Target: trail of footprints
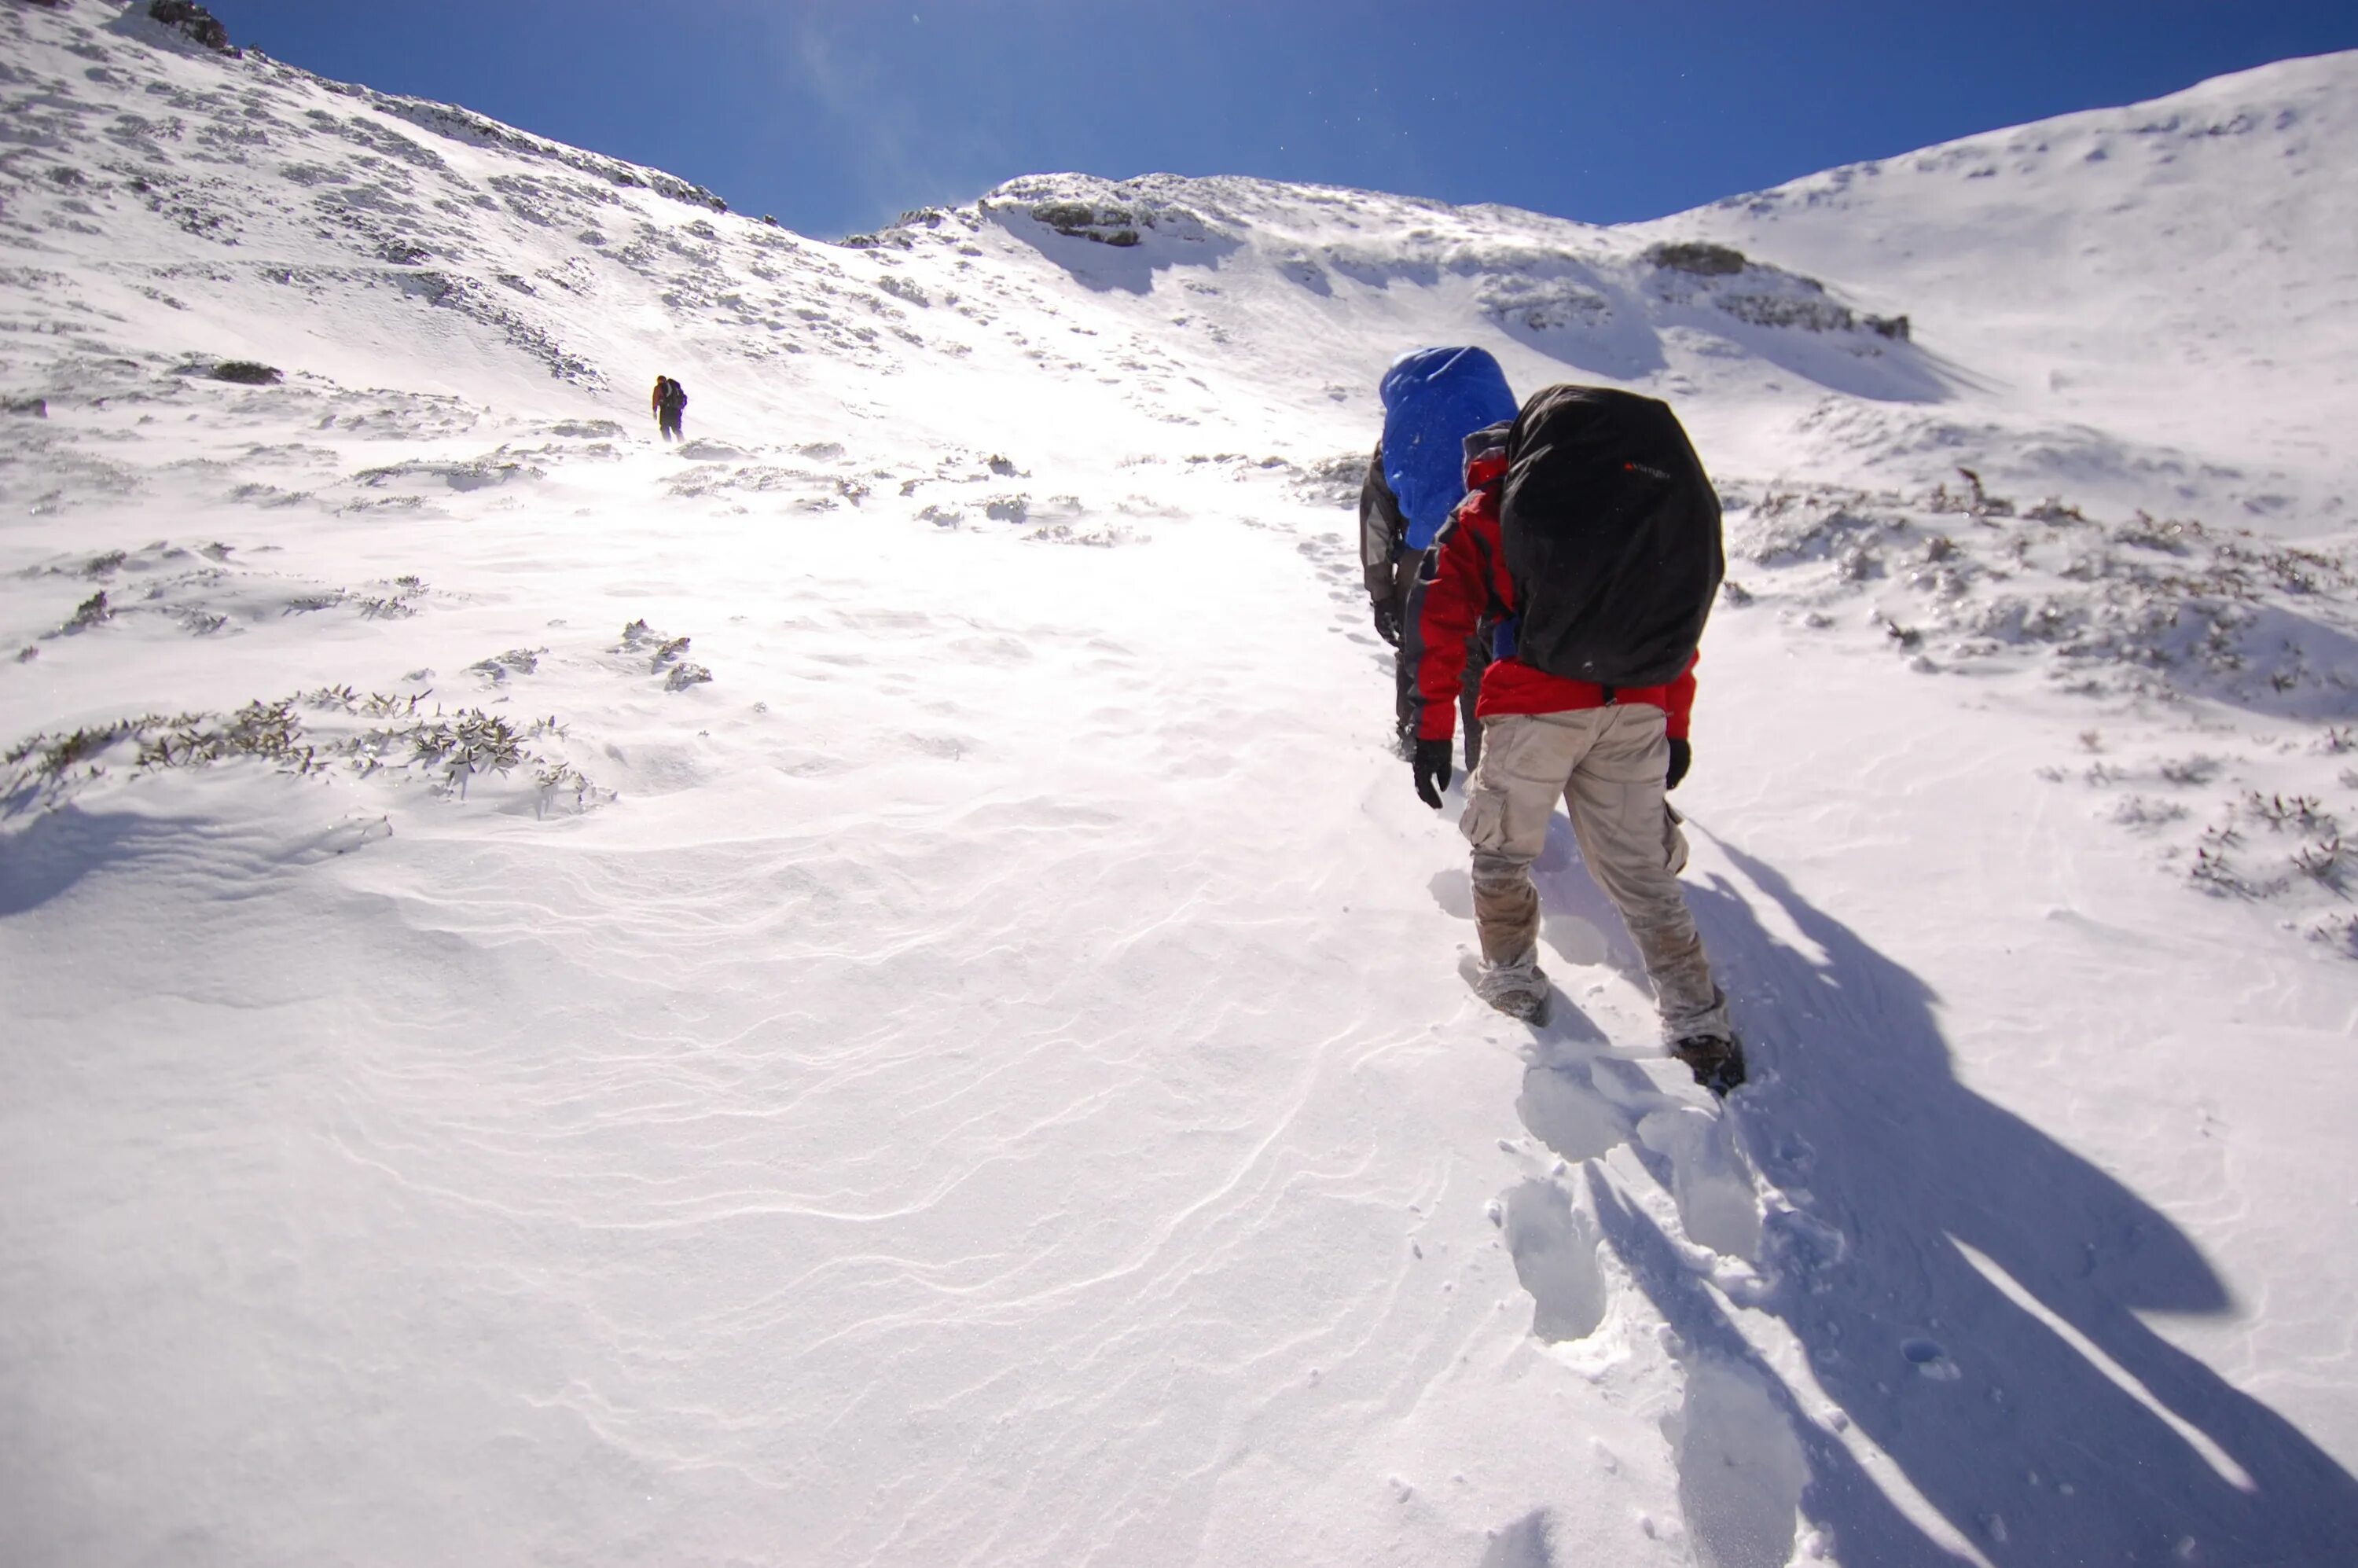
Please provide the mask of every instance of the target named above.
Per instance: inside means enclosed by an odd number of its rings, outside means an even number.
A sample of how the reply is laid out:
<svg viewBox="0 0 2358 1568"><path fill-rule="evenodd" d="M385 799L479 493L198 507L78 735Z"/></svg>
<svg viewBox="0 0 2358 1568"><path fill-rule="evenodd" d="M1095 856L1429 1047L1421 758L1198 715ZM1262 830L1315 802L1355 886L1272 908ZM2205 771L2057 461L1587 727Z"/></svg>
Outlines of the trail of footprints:
<svg viewBox="0 0 2358 1568"><path fill-rule="evenodd" d="M1689 1249L1675 1263L1626 1257L1632 1269L1675 1267L1714 1276L1735 1295L1768 1288L1755 1269L1763 1250L1762 1195L1728 1115L1704 1109L1658 1087L1640 1064L1611 1055L1602 1041L1550 1037L1532 1048L1516 1108L1528 1137L1500 1143L1527 1171L1488 1206L1532 1310L1531 1334L1550 1346L1585 1340L1606 1323L1617 1286L1602 1255L1609 1236L1601 1211L1649 1206L1606 1162L1624 1149L1667 1195ZM1667 1341L1685 1373L1682 1405L1662 1422L1680 1479L1679 1497L1687 1535L1705 1563L1772 1565L1786 1563L1794 1542L1798 1504L1809 1478L1803 1450L1772 1397L1749 1370L1672 1336ZM1564 1563L1549 1511L1542 1509L1498 1530L1483 1562L1518 1568ZM1840 1238L1820 1238L1838 1253Z"/></svg>
<svg viewBox="0 0 2358 1568"><path fill-rule="evenodd" d="M1687 1104L1657 1087L1640 1065L1587 1047L1550 1041L1527 1066L1516 1109L1530 1136L1521 1143L1501 1141L1509 1152L1528 1158L1528 1143L1534 1141L1554 1158L1545 1172L1526 1177L1490 1206L1524 1286L1539 1307L1534 1332L1552 1342L1585 1336L1604 1318L1605 1278L1596 1252L1598 1231L1575 1201L1577 1172L1594 1169L1593 1180L1615 1181L1598 1162L1625 1148L1670 1196L1686 1239L1711 1253L1750 1266L1759 1255L1762 1234L1759 1200L1751 1172L1727 1117Z"/></svg>

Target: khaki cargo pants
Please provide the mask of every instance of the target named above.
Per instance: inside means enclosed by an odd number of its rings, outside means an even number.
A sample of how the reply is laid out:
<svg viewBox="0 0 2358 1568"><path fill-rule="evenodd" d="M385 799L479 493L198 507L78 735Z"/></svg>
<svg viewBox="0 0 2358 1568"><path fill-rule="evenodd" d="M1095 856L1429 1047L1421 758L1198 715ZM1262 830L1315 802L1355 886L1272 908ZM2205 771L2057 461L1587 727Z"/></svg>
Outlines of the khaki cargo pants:
<svg viewBox="0 0 2358 1568"><path fill-rule="evenodd" d="M1687 849L1663 797L1669 754L1664 711L1636 703L1539 715L1505 715L1486 719L1481 762L1468 781L1461 829L1471 844L1475 912L1484 958L1494 966L1535 962L1541 911L1530 867L1542 849L1556 800L1565 802L1586 870L1622 914L1653 986L1667 1040L1731 1033L1726 1010L1675 876Z"/></svg>

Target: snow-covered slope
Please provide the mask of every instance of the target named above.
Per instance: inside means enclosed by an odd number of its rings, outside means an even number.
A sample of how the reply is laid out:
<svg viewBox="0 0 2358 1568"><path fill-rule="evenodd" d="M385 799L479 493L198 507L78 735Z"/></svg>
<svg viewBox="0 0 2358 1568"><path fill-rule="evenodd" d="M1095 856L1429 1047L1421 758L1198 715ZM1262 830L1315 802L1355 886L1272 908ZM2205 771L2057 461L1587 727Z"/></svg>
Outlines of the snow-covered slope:
<svg viewBox="0 0 2358 1568"><path fill-rule="evenodd" d="M1647 226L1646 232L1725 243L1853 284L1866 303L1911 311L1917 328L2015 419L2020 450L1994 457L2009 479L2036 471L2048 486L2080 488L2154 457L2115 449L2104 437L2126 433L2183 455L2188 498L2207 498L2221 480L2245 507L2297 532L2351 526L2350 412L2358 395L2358 263L2348 239L2358 228L2358 73L2349 54L2295 60L2223 78L2146 105L2082 114L1832 171ZM1861 446L1999 445L2004 438L1953 417L1859 425L1851 438Z"/></svg>
<svg viewBox="0 0 2358 1568"><path fill-rule="evenodd" d="M450 111L213 52L112 4L0 9L0 1562L1453 1563L2331 1563L2358 1523L2358 1189L2341 1154L2358 1090L2350 883L2358 878L2358 590L2350 550L2353 56L2298 62L1630 229L1246 179L1035 178L839 246L727 212L697 187ZM1542 861L1550 967L1577 1010L1537 1040L1473 1003L1454 969L1471 935L1462 844L1389 757L1386 656L1367 629L1348 512L1392 353L1455 340L1493 347L1520 387L1604 378L1672 398L1726 495L1735 584L1705 642L1690 893L1754 1050L1757 1081L1718 1115L1659 1054L1632 956L1563 836ZM662 448L638 399L659 371L688 384L687 442Z"/></svg>

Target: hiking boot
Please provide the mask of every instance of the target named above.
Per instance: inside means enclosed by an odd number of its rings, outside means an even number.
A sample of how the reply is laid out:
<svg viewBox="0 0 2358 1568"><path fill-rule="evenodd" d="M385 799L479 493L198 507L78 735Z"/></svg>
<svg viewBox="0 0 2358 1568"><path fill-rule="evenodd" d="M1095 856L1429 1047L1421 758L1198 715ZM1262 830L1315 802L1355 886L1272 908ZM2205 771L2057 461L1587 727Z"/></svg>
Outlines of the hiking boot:
<svg viewBox="0 0 2358 1568"><path fill-rule="evenodd" d="M1483 964L1473 978L1473 988L1482 1000L1506 1015L1535 1026L1546 1023L1549 1009L1549 981L1533 960L1514 964Z"/></svg>
<svg viewBox="0 0 2358 1568"><path fill-rule="evenodd" d="M1746 1063L1740 1043L1732 1037L1704 1034L1682 1038L1671 1046L1670 1054L1691 1070L1696 1083L1721 1098L1747 1080Z"/></svg>

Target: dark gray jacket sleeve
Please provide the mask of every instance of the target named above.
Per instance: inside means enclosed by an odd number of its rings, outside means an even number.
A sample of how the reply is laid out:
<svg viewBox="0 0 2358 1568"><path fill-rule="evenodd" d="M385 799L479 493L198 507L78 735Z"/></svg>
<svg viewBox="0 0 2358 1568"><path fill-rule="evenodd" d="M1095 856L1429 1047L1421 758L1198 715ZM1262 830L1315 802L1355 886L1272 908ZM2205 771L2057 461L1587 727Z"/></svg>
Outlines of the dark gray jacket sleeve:
<svg viewBox="0 0 2358 1568"><path fill-rule="evenodd" d="M1404 537L1405 524L1394 496L1384 477L1382 447L1379 442L1371 459L1359 500L1360 551L1366 585L1371 598L1391 599L1395 592L1395 557Z"/></svg>

